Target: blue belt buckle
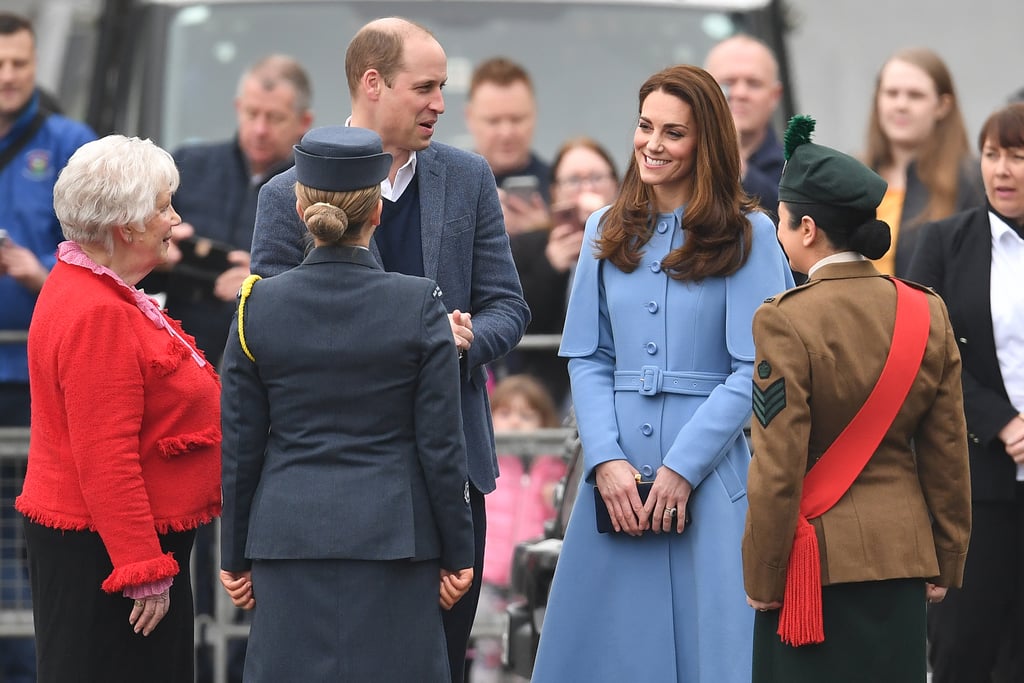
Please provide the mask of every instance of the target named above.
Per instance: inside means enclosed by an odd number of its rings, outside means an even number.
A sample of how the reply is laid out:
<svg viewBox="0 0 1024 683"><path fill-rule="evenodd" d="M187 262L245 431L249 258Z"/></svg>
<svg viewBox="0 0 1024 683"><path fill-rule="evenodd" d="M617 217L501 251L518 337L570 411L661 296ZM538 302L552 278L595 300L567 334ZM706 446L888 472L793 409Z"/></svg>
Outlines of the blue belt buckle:
<svg viewBox="0 0 1024 683"><path fill-rule="evenodd" d="M651 365L641 367L640 376L640 382L639 395L652 396L660 392L662 388L662 373L659 367Z"/></svg>

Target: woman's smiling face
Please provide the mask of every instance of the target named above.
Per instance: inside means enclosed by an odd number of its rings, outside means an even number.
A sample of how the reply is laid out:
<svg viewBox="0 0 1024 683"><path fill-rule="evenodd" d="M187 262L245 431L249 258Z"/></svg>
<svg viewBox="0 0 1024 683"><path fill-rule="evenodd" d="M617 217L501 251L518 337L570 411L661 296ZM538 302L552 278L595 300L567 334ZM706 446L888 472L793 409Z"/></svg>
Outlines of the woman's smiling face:
<svg viewBox="0 0 1024 683"><path fill-rule="evenodd" d="M692 192L693 176L696 160L697 130L690 105L682 100L659 89L653 92L644 100L634 138L635 157L642 182L652 186L658 199L658 210L662 212L671 211L687 202Z"/></svg>

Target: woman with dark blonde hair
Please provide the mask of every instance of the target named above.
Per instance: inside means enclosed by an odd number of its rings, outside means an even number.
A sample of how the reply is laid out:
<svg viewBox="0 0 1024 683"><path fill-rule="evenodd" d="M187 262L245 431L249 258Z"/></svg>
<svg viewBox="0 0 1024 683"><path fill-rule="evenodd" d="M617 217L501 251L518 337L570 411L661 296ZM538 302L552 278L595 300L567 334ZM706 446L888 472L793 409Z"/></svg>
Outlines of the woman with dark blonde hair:
<svg viewBox="0 0 1024 683"><path fill-rule="evenodd" d="M792 286L791 275L769 220L742 191L737 136L725 96L711 75L696 66L671 66L649 78L641 88L632 155L620 195L609 209L589 217L559 353L567 358L584 457L584 475L567 530L545 617L533 682L575 681L749 682L751 616L743 608L740 545L746 508L745 483L750 456L742 430L749 417L753 367L752 314L764 298Z"/></svg>
<svg viewBox="0 0 1024 683"><path fill-rule="evenodd" d="M865 164L888 182L888 189L878 209L878 217L890 225L892 232L892 248L875 263L883 273L906 276L917 240L918 229L925 222L943 219L954 213L982 204L984 200L977 163L971 154L965 126L951 75L945 63L935 52L925 48L909 48L897 52L886 61L878 74L866 139Z"/></svg>

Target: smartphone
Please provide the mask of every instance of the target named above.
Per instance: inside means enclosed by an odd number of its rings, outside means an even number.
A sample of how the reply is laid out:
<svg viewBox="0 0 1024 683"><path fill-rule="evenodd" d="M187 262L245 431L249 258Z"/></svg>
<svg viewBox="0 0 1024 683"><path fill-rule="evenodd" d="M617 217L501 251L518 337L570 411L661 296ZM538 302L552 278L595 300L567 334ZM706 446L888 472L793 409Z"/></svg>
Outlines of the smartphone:
<svg viewBox="0 0 1024 683"><path fill-rule="evenodd" d="M231 245L206 238L194 236L177 241L177 245L182 254L181 260L173 269L179 274L201 280L215 281L219 275L233 266L228 258L228 254L235 250Z"/></svg>
<svg viewBox="0 0 1024 683"><path fill-rule="evenodd" d="M536 176L528 175L523 175L519 176L511 176L507 178L502 182L501 187L507 194L518 197L528 203L532 202L533 196L539 192L539 182Z"/></svg>
<svg viewBox="0 0 1024 683"><path fill-rule="evenodd" d="M552 222L552 226L558 226L566 224L572 225L574 230L582 231L585 227L579 216L579 209L575 203L554 205L551 210Z"/></svg>

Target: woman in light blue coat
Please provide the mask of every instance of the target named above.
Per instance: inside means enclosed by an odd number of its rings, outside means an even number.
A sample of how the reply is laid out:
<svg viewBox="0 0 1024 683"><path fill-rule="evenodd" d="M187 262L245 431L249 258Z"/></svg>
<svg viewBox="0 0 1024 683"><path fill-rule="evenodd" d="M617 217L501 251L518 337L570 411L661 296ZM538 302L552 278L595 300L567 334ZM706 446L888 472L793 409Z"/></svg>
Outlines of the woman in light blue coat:
<svg viewBox="0 0 1024 683"><path fill-rule="evenodd" d="M737 139L727 102L713 78L697 66L675 66L653 75L642 87L634 151L618 201L588 220L585 244L573 286L560 353L570 358L569 371L585 461L585 474L568 529L552 587L533 678L533 683L650 681L660 683L748 683L751 673L752 616L744 599L740 547L746 510L745 485L750 455L742 430L750 415L754 350L750 327L754 311L765 298L792 286L792 278L770 221L741 190ZM599 534L595 517L606 506L613 530Z"/></svg>

